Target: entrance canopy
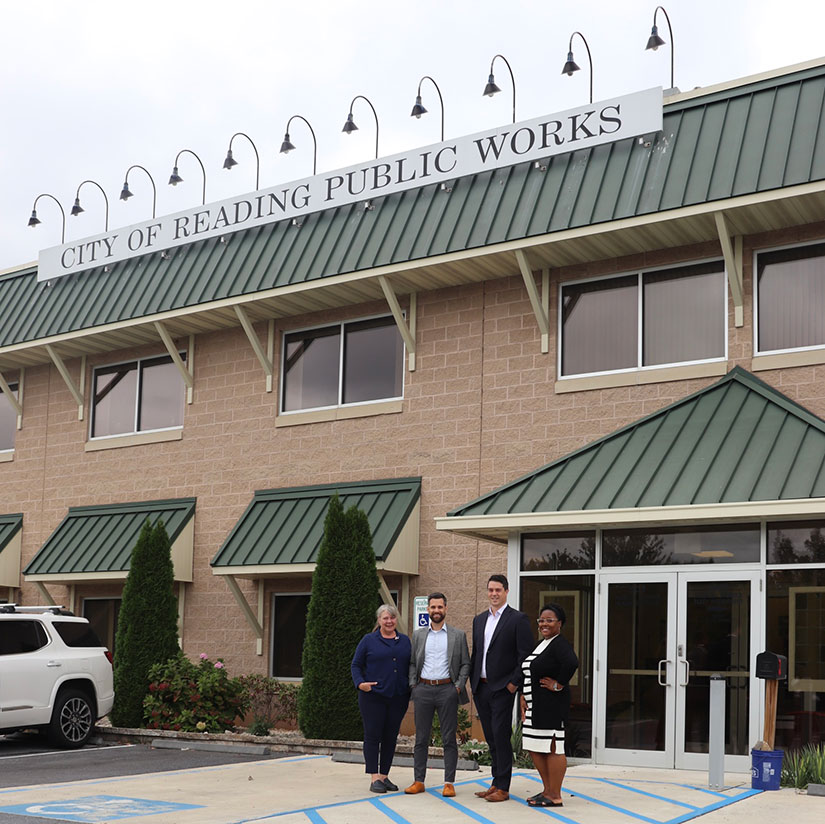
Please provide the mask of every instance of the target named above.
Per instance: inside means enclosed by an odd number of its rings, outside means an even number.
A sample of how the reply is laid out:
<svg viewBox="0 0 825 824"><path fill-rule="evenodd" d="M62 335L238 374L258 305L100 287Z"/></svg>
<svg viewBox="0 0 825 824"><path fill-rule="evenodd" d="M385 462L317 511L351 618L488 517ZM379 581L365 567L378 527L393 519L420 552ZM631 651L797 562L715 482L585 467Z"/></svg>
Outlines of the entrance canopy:
<svg viewBox="0 0 825 824"><path fill-rule="evenodd" d="M605 527L649 522L684 524L723 519L729 522L816 515L825 513L825 422L738 366L718 382L448 513L446 517L436 519L437 528L506 544L510 531L535 532L586 525Z"/></svg>
<svg viewBox="0 0 825 824"><path fill-rule="evenodd" d="M15 588L19 587L22 526L23 514L0 515L0 587Z"/></svg>
<svg viewBox="0 0 825 824"><path fill-rule="evenodd" d="M24 570L24 580L36 583L42 590L46 583L69 585L84 582L124 581L130 567L131 554L146 519L153 525L162 519L171 540L175 581L192 582L192 575L195 498L180 499L70 508L66 516Z"/></svg>

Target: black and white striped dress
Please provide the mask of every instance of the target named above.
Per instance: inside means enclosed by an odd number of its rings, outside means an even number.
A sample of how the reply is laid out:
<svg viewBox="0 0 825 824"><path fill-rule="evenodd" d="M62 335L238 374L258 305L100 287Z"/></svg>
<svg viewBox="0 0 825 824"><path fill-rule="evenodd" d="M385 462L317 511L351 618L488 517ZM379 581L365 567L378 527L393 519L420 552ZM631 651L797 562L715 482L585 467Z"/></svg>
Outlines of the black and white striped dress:
<svg viewBox="0 0 825 824"><path fill-rule="evenodd" d="M537 695L542 688L539 683L541 677L550 674L541 668L537 673L532 663L546 651L551 642L561 636L557 635L551 638L542 640L522 664L523 676L523 693L527 704L527 708L522 728L522 745L525 750L542 753L550 753L552 749L552 740L556 740L556 752L560 754L564 752L564 723L561 712L552 713L556 721L552 728L543 728L539 726L542 714L547 719L546 713L535 713ZM542 694L540 703L560 697L562 693L554 693L545 690L546 695Z"/></svg>

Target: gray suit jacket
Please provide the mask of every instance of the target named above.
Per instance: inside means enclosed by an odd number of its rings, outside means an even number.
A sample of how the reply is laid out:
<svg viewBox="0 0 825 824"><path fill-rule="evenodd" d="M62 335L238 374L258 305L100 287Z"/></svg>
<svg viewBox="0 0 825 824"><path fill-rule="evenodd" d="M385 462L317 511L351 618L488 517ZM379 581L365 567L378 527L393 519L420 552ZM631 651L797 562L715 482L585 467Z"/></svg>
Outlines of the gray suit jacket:
<svg viewBox="0 0 825 824"><path fill-rule="evenodd" d="M470 671L470 657L466 633L445 624L448 641L448 663L450 677L459 691L459 704L465 704L470 701L465 687ZM412 638L412 654L409 667L409 682L412 689L418 682L424 662L426 641L429 627L423 627L415 631Z"/></svg>

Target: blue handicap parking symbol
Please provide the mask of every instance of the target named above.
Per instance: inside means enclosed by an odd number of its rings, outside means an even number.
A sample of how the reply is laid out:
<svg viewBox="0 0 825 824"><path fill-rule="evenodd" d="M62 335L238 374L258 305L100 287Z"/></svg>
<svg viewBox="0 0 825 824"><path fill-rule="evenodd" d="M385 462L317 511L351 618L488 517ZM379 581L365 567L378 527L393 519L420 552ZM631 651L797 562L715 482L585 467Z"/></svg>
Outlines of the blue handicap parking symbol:
<svg viewBox="0 0 825 824"><path fill-rule="evenodd" d="M418 627L425 627L429 626L429 615L426 613L421 613L418 617Z"/></svg>
<svg viewBox="0 0 825 824"><path fill-rule="evenodd" d="M199 808L204 805L189 804L103 795L56 801L29 803L0 807L0 812L4 812L36 817L82 822L102 822L125 818L157 814Z"/></svg>

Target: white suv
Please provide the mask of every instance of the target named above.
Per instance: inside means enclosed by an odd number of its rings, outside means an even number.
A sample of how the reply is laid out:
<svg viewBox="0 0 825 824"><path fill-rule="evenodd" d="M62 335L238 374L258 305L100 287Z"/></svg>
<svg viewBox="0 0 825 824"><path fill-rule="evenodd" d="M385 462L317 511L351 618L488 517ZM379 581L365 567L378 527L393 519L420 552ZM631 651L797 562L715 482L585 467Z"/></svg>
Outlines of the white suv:
<svg viewBox="0 0 825 824"><path fill-rule="evenodd" d="M45 729L52 744L70 748L80 747L89 739L96 720L109 713L113 702L113 673L110 653L100 642L87 619L75 616L59 607L22 607L11 604L0 604L0 734L28 728Z"/></svg>

